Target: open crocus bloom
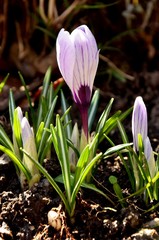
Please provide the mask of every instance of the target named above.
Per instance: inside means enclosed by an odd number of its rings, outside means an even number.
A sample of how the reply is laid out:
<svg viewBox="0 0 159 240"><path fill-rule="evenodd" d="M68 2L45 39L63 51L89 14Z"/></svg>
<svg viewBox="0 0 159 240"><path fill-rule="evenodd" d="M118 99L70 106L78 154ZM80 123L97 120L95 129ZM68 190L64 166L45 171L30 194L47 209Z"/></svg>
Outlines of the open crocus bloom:
<svg viewBox="0 0 159 240"><path fill-rule="evenodd" d="M87 119L87 113L90 102L92 91L94 80L98 65L99 59L99 52L94 36L86 25L81 25L74 30L71 34L63 29L59 33L57 39L56 46L57 56L57 60L59 68L64 79L68 85L71 90L74 100L78 105L81 112L83 124L84 132L88 132L88 127L86 123Z"/></svg>

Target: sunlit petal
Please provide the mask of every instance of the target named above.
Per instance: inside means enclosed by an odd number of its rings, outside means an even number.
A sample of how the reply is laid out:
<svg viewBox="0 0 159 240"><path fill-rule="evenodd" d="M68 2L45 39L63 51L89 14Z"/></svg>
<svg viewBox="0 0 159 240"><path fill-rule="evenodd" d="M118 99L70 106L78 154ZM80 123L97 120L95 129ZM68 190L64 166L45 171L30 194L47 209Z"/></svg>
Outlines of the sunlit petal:
<svg viewBox="0 0 159 240"><path fill-rule="evenodd" d="M146 139L148 130L147 123L147 112L146 107L143 101L142 97L138 96L135 101L134 106L132 117L132 130L134 146L135 150L138 150L138 134L141 134L143 142Z"/></svg>
<svg viewBox="0 0 159 240"><path fill-rule="evenodd" d="M69 32L68 32L63 29L62 28L58 35L56 43L57 62L62 75L64 79L70 88L72 89L73 79L73 72L75 61L75 52L74 43L73 43L70 35Z"/></svg>

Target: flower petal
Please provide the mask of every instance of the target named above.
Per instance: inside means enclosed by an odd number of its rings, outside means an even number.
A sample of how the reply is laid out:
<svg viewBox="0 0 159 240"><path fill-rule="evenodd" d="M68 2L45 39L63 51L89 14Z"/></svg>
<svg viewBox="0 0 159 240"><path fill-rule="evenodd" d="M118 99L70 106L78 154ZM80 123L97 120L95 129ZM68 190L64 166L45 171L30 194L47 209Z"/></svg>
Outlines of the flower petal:
<svg viewBox="0 0 159 240"><path fill-rule="evenodd" d="M146 107L143 101L142 97L138 96L135 101L134 106L132 117L132 130L134 146L135 150L138 150L138 134L141 134L143 142L144 142L147 136L148 129L147 124L147 112Z"/></svg>
<svg viewBox="0 0 159 240"><path fill-rule="evenodd" d="M74 91L78 96L78 91L82 86L86 86L90 88L90 92L92 92L92 89L97 68L99 60L99 53L95 39L93 35L89 29L86 25L82 25L74 30L71 34L71 37L74 43L75 47L75 51L76 57L74 69Z"/></svg>
<svg viewBox="0 0 159 240"><path fill-rule="evenodd" d="M72 89L73 81L73 72L75 61L75 53L74 44L68 31L66 31L63 29L61 29L58 35L56 43L57 61L59 68L64 79L70 88L71 89Z"/></svg>
<svg viewBox="0 0 159 240"><path fill-rule="evenodd" d="M145 157L147 161L149 168L150 174L152 178L155 176L156 170L156 166L154 165L156 165L154 157L154 155L151 144L149 138L150 137L147 137L144 142L144 151Z"/></svg>

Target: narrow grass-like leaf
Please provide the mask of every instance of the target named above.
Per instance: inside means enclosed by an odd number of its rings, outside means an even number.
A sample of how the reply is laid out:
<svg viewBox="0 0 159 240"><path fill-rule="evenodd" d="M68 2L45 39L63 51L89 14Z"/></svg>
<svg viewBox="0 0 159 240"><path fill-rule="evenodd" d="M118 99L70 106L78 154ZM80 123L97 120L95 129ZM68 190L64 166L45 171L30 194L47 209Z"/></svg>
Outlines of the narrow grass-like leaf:
<svg viewBox="0 0 159 240"><path fill-rule="evenodd" d="M36 129L38 128L41 122L41 121L45 120L43 118L43 108L42 99L46 99L47 98L47 94L50 82L51 74L51 68L50 66L46 72L45 77L44 75L43 87L39 103L38 110L37 120Z"/></svg>
<svg viewBox="0 0 159 240"><path fill-rule="evenodd" d="M94 121L98 106L100 93L99 90L97 90L93 93L95 94L93 95L89 109L88 116L88 124L89 132L90 132Z"/></svg>
<svg viewBox="0 0 159 240"><path fill-rule="evenodd" d="M5 131L1 125L0 126L0 140L1 144L5 145L3 146L12 151L15 151L13 149L13 145Z"/></svg>
<svg viewBox="0 0 159 240"><path fill-rule="evenodd" d="M57 96L56 96L52 104L50 109L49 109L47 114L44 120L44 128L47 128L45 129L49 128L50 125L53 118L53 114L54 110L57 100ZM43 131L42 134L38 150L38 155L40 163L42 163L43 159L41 157L42 151L43 153L43 148L45 147L46 141L50 134L48 131Z"/></svg>
<svg viewBox="0 0 159 240"><path fill-rule="evenodd" d="M127 172L129 179L131 183L132 189L135 190L135 184L134 171L135 169L133 168L136 168L136 162L134 167L134 164L132 156L128 150L128 154L129 166L130 164L129 168L128 165L125 161L121 153L119 151L119 155ZM121 122L118 120L117 122L120 133L123 143L129 143L128 137L124 128Z"/></svg>
<svg viewBox="0 0 159 240"><path fill-rule="evenodd" d="M26 96L28 101L31 114L31 117L33 122L33 126L35 126L35 112L32 105L32 101L30 96L29 91L27 87L24 79L21 73L19 72L18 72L20 79L24 87Z"/></svg>
<svg viewBox="0 0 159 240"><path fill-rule="evenodd" d="M97 122L96 133L99 133L100 135L102 134L105 123L108 118L110 111L111 110L114 99L112 98L103 112L100 118L99 119L98 124Z"/></svg>
<svg viewBox="0 0 159 240"><path fill-rule="evenodd" d="M38 128L36 135L36 146L38 150L39 148L40 143L42 136L42 134L44 130L44 122L41 122Z"/></svg>
<svg viewBox="0 0 159 240"><path fill-rule="evenodd" d="M114 205L116 204L104 193L93 184L83 182L81 186L81 187L85 187L84 188L92 190L98 193L103 196L108 200L110 201L108 202L110 202Z"/></svg>
<svg viewBox="0 0 159 240"><path fill-rule="evenodd" d="M4 153L10 157L18 169L23 172L29 182L30 178L31 180L31 175L30 173L21 161L22 160L19 160L11 150L1 145L0 146L0 151L4 152Z"/></svg>
<svg viewBox="0 0 159 240"><path fill-rule="evenodd" d="M110 147L112 148L107 149L103 155L104 158L108 158L109 156L110 155L119 151L127 147L132 145L132 143L126 143L124 144L120 144L116 146Z"/></svg>
<svg viewBox="0 0 159 240"><path fill-rule="evenodd" d="M73 149L78 159L80 156L80 154L78 150L74 145L70 139L67 139L67 143L69 147Z"/></svg>
<svg viewBox="0 0 159 240"><path fill-rule="evenodd" d="M13 124L14 134L16 140L19 148L23 146L22 143L21 130L21 126L20 121L18 115L18 111L19 110L15 109L14 114Z"/></svg>
<svg viewBox="0 0 159 240"><path fill-rule="evenodd" d="M99 189L93 184L83 182L81 185L81 187L92 190L103 196L107 199L114 205L115 205L115 204L104 192ZM60 175L56 177L55 180L56 181L63 184L64 183L63 178L63 177L64 176ZM73 189L74 186L73 184L74 180L74 174L71 174L71 183Z"/></svg>
<svg viewBox="0 0 159 240"><path fill-rule="evenodd" d="M68 213L70 214L70 209L69 204L64 194L61 190L57 184L51 176L41 164L29 155L30 154L23 149L20 150L22 150L24 154L26 154L35 165L38 169L47 179L56 191L60 197L64 204Z"/></svg>
<svg viewBox="0 0 159 240"><path fill-rule="evenodd" d="M66 135L68 139L71 139L72 130L72 126L71 121L72 123L71 117L69 112L68 111L66 115L65 112L66 114L66 112L69 107L69 106L65 97L62 90L61 91L61 103L62 111L64 115L64 121L67 126L66 127Z"/></svg>
<svg viewBox="0 0 159 240"><path fill-rule="evenodd" d="M117 126L118 120L121 121L122 121L131 113L132 109L133 108L130 108L127 110L123 113L122 114L120 110L118 111L105 122L105 126L103 126L103 133L105 133L107 135ZM103 134L100 138L100 143L103 139Z"/></svg>
<svg viewBox="0 0 159 240"><path fill-rule="evenodd" d="M42 153L41 154L41 159L43 159L44 160L47 156L48 158L48 154L50 154L50 147L52 142L52 138L51 133L47 140L44 148ZM43 164L43 161L42 162Z"/></svg>
<svg viewBox="0 0 159 240"><path fill-rule="evenodd" d="M59 156L59 149L57 137L57 130L51 123L50 127L52 139L53 144L57 155L58 159L60 163L61 166L61 160Z"/></svg>
<svg viewBox="0 0 159 240"><path fill-rule="evenodd" d="M159 187L158 189L159 184L159 180L158 178L154 184L154 192L153 192L155 200L159 200ZM156 167L156 172L159 172L159 154L157 154Z"/></svg>
<svg viewBox="0 0 159 240"><path fill-rule="evenodd" d="M4 78L0 84L0 94L2 92L5 85L7 81L10 74L8 73L5 78Z"/></svg>
<svg viewBox="0 0 159 240"><path fill-rule="evenodd" d="M71 198L71 210L73 206L76 198L76 196L81 186L81 185L86 177L88 173L89 172L90 172L95 163L101 158L102 154L103 153L100 153L96 155L86 166L82 173L83 174L80 174L78 181L77 181L75 186L74 186ZM72 212L71 214L73 214Z"/></svg>
<svg viewBox="0 0 159 240"><path fill-rule="evenodd" d="M65 132L61 122L60 117L58 114L56 119L57 133L57 138L59 150L59 157L61 162L62 172L64 179L64 181L65 189L68 201L70 202L71 196L71 189L70 172L70 165L68 153L68 146L67 144Z"/></svg>
<svg viewBox="0 0 159 240"><path fill-rule="evenodd" d="M75 186L77 182L85 167L88 161L89 153L90 153L89 146L90 145L87 145L82 152L78 161L77 162L76 169L75 167L74 181L73 186Z"/></svg>
<svg viewBox="0 0 159 240"><path fill-rule="evenodd" d="M10 88L9 95L9 111L10 123L12 127L13 125L14 111L16 107L15 104L15 102L12 90Z"/></svg>
<svg viewBox="0 0 159 240"><path fill-rule="evenodd" d="M48 92L48 97L47 101L48 103L48 110L50 108L53 101L54 94L53 89L53 85L51 81Z"/></svg>

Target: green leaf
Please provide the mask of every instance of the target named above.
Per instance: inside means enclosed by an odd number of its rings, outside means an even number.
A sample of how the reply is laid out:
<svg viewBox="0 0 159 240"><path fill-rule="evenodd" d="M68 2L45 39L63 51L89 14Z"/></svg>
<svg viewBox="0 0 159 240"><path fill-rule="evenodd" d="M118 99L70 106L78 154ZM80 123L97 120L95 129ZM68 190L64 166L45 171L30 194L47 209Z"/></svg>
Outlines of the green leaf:
<svg viewBox="0 0 159 240"><path fill-rule="evenodd" d="M18 72L20 79L24 87L26 96L29 104L29 106L31 113L31 117L33 122L33 126L35 126L35 115L34 110L32 105L32 101L30 96L29 91L27 87L24 79L21 73L19 72Z"/></svg>
<svg viewBox="0 0 159 240"><path fill-rule="evenodd" d="M47 98L48 90L50 84L51 72L51 68L50 66L46 72L45 77L44 75L43 87L39 103L38 110L37 120L36 129L37 129L42 121L44 121L43 116L43 106L42 101L43 101L45 100L42 100Z"/></svg>
<svg viewBox="0 0 159 240"><path fill-rule="evenodd" d="M38 128L36 135L36 145L37 149L39 149L40 141L41 143L42 134L44 130L44 122L41 122Z"/></svg>
<svg viewBox="0 0 159 240"><path fill-rule="evenodd" d="M24 154L26 154L35 165L38 169L47 179L56 191L60 197L64 204L68 213L70 214L70 208L69 203L66 198L65 196L57 184L51 176L41 164L30 156L28 152L27 153L24 149L20 149L22 150Z"/></svg>
<svg viewBox="0 0 159 240"><path fill-rule="evenodd" d="M0 84L0 94L2 92L5 85L7 81L10 74L8 73L1 83Z"/></svg>
<svg viewBox="0 0 159 240"><path fill-rule="evenodd" d="M112 98L103 112L97 124L96 131L97 134L98 132L100 136L103 132L103 129L105 125L105 123L108 118L110 111L111 110L114 99Z"/></svg>
<svg viewBox="0 0 159 240"><path fill-rule="evenodd" d="M14 112L13 126L13 130L15 138L17 142L19 148L23 146L22 141L21 131L21 127L20 120L19 121L18 112L16 108Z"/></svg>
<svg viewBox="0 0 159 240"><path fill-rule="evenodd" d="M89 153L90 153L89 146L90 145L87 145L82 152L78 161L77 162L77 166L76 164L74 179L73 187L75 186L77 182L85 167L88 161Z"/></svg>
<svg viewBox="0 0 159 240"><path fill-rule="evenodd" d="M118 120L121 121L122 121L131 113L132 109L132 107L130 108L123 113L120 112L122 111L118 111L106 121L103 127L102 132L99 142L101 142L103 140L104 136L102 134L104 134L104 132L107 136L117 125L118 124Z"/></svg>
<svg viewBox="0 0 159 240"><path fill-rule="evenodd" d="M99 159L101 158L102 154L103 153L100 153L98 154L87 164L85 168L80 175L78 181L77 181L75 186L73 186L73 190L71 198L71 210L72 208L72 207L74 204L76 197L77 194L81 185L89 172L90 172L92 168Z"/></svg>
<svg viewBox="0 0 159 240"><path fill-rule="evenodd" d="M96 90L94 93L89 109L88 116L88 122L89 132L91 131L92 125L94 121L98 106L100 93L99 90Z"/></svg>
<svg viewBox="0 0 159 240"><path fill-rule="evenodd" d="M27 179L29 181L31 178L32 177L29 171L25 166L15 155L11 150L1 145L0 146L0 150L5 153L5 154L11 158L14 163L18 168L19 170L23 172Z"/></svg>
<svg viewBox="0 0 159 240"><path fill-rule="evenodd" d="M71 121L72 123L71 117L69 112L68 110L67 114L64 113L66 113L67 109L69 109L69 106L65 97L62 90L61 91L61 105L63 114L65 114L65 115L64 116L64 122L67 126L66 127L66 135L68 139L71 139L72 131L72 126Z"/></svg>
<svg viewBox="0 0 159 240"><path fill-rule="evenodd" d="M108 200L114 205L116 204L104 193L93 184L83 182L81 186L87 189L93 190L94 191L98 193L103 196Z"/></svg>
<svg viewBox="0 0 159 240"><path fill-rule="evenodd" d="M138 177L137 170L136 172L136 167L137 167L133 160L132 155L129 151L129 147L128 150L128 159L130 167L127 166L129 165L125 162L124 158L120 152L118 153L120 157L127 172L129 179L131 183L132 189L135 190L135 185L136 185L135 183ZM118 127L120 132L123 143L129 143L129 140L125 130L121 122L118 119L117 124L118 122ZM135 176L134 177L134 172L137 175Z"/></svg>
<svg viewBox="0 0 159 240"><path fill-rule="evenodd" d="M10 88L9 95L9 111L10 123L12 127L13 125L14 111L16 107L15 104L13 93L11 89Z"/></svg>
<svg viewBox="0 0 159 240"><path fill-rule="evenodd" d="M127 147L132 145L132 143L127 143L123 144L120 144L116 146L114 146L106 150L103 156L104 158L108 158L110 155L122 150L123 149Z"/></svg>
<svg viewBox="0 0 159 240"><path fill-rule="evenodd" d="M13 146L13 145L5 131L1 125L0 126L0 140L1 144L5 145L3 146L12 151L14 151Z"/></svg>
<svg viewBox="0 0 159 240"><path fill-rule="evenodd" d="M93 184L83 182L81 185L81 187L92 190L98 193L103 196L107 199L114 205L114 202L104 193ZM63 184L64 183L63 178L63 177L64 176L60 175L56 177L55 180L56 181ZM75 178L74 174L71 174L71 183L73 189L74 176Z"/></svg>
<svg viewBox="0 0 159 240"><path fill-rule="evenodd" d="M40 163L42 163L43 160L41 156L43 152L43 147L44 149L48 136L49 138L50 133L47 131L43 131L42 134L38 150L38 155ZM50 109L48 111L46 116L44 120L44 128L46 128L47 129L50 125L52 121L54 110L57 100L57 96L56 96L52 104Z"/></svg>
<svg viewBox="0 0 159 240"><path fill-rule="evenodd" d="M57 135L57 139L59 151L58 150L60 162L61 164L62 172L64 179L64 184L67 197L67 198L70 203L71 195L71 189L70 172L70 165L68 153L68 146L67 144L65 132L61 122L60 117L58 114L56 118Z"/></svg>

